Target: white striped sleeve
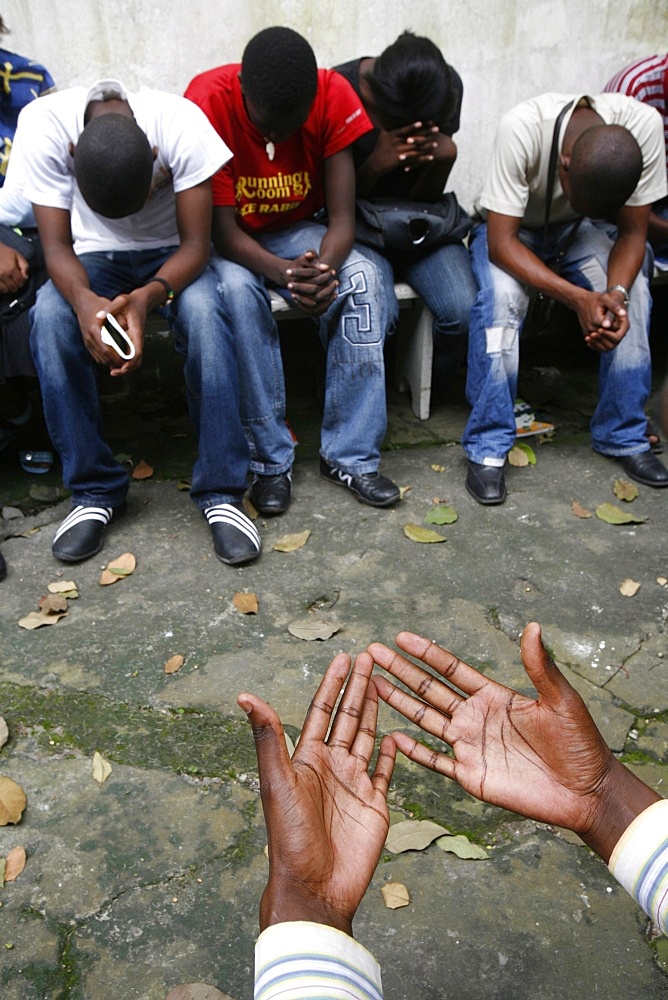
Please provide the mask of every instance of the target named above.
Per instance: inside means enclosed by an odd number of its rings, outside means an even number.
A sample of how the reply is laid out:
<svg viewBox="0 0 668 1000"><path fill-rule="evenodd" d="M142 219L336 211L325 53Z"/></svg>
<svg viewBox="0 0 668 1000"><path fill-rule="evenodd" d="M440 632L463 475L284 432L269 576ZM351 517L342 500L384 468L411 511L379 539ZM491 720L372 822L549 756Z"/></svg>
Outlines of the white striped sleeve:
<svg viewBox="0 0 668 1000"><path fill-rule="evenodd" d="M350 936L323 924L296 921L271 925L259 936L255 950L255 1000L345 1000L383 1000L380 968L371 954Z"/></svg>
<svg viewBox="0 0 668 1000"><path fill-rule="evenodd" d="M662 800L645 809L628 827L613 850L608 866L611 873L634 898L664 934L668 935L668 800Z"/></svg>

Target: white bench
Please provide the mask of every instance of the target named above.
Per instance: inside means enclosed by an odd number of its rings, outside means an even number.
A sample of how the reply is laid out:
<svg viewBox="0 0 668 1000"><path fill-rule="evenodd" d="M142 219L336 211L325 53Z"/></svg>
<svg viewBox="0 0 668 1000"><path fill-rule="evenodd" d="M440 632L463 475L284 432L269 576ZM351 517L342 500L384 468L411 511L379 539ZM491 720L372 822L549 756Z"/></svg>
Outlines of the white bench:
<svg viewBox="0 0 668 1000"><path fill-rule="evenodd" d="M399 324L395 335L397 339L394 377L396 388L400 391L409 391L411 396L411 408L417 419L424 420L429 418L433 352L432 315L419 297L407 283L396 283L395 291L401 311ZM272 290L270 294L273 313L278 321L286 319L305 319L305 314L299 308L291 304L276 292Z"/></svg>

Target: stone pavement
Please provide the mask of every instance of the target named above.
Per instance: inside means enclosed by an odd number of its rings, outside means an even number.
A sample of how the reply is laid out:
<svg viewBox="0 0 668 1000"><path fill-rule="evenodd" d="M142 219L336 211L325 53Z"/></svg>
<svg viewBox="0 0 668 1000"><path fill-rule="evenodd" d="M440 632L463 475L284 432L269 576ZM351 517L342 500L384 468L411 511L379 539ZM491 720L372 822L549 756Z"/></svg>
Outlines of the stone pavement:
<svg viewBox="0 0 668 1000"><path fill-rule="evenodd" d="M42 478L24 476L6 456L1 467L0 503L9 517L0 522L10 574L0 586L0 713L9 725L9 741L0 752L0 772L21 784L29 802L20 824L0 828L0 856L21 843L29 854L24 872L0 892L0 996L5 1000L163 1000L178 983L209 983L236 1000L251 997L257 905L266 875L265 839L250 732L234 698L239 690L254 690L275 705L294 739L320 675L340 648L354 654L375 638L389 643L401 627L424 633L506 684L530 691L519 657L518 637L526 621L537 620L558 663L585 698L611 747L660 792L666 787L668 730L668 587L656 581L668 577L668 493L643 487L629 508L647 523L618 527L572 514L573 499L592 511L606 501L625 507L611 492L620 469L590 450L586 424L596 389L591 358L580 353L567 365L540 341L526 349L522 393L558 426L552 441L535 444L537 465L508 470L509 499L501 508L481 508L464 491L465 463L458 441L467 414L459 381L423 425L412 416L406 398L392 392L383 471L409 490L394 510L369 509L319 478L310 335L300 323L289 337L289 416L299 439L293 506L283 518L259 522L265 550L258 563L234 569L215 561L206 524L178 483L188 476L195 444L187 423L177 363L165 341L153 340L142 372L125 385L105 386L105 424L114 449L155 467L152 478L132 483L128 514L108 529L104 552L86 564L64 569L50 556L50 540L69 503L57 494L59 471ZM611 1000L655 1000L666 995L667 942L648 940L646 918L577 839L481 804L445 781L401 759L390 795L395 818L429 818L489 848L488 861L464 861L433 846L421 852L384 855L355 922L356 935L381 961L387 1000L456 997L460 1000L553 1000L596 995ZM74 579L80 593L58 625L27 632L16 625L56 579ZM459 514L442 544L419 545L404 536L406 522L422 523L435 498L447 500ZM340 630L326 641L302 641L288 633L289 624L306 616L335 620ZM97 584L102 565L126 550L137 556L136 572L111 587ZM410 906L386 910L379 888L392 880L408 886ZM282 534L311 530L305 547L287 554L271 548ZM257 615L242 615L231 601L244 590L258 595ZM96 750L113 766L104 785L94 781L91 761ZM186 658L178 673L166 675L163 664L176 653ZM641 583L635 597L622 597L619 587L627 577ZM381 729L398 725L392 712L382 708Z"/></svg>

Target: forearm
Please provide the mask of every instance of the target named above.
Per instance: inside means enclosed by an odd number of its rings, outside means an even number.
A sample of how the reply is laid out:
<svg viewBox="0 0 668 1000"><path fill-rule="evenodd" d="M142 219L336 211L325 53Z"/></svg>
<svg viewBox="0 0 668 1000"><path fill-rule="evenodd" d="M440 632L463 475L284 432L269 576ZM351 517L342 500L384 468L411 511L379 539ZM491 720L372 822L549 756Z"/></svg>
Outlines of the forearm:
<svg viewBox="0 0 668 1000"><path fill-rule="evenodd" d="M614 757L604 783L597 795L597 800L586 829L576 831L586 844L591 848L608 864L613 850L627 829L643 811L656 802L662 798Z"/></svg>
<svg viewBox="0 0 668 1000"><path fill-rule="evenodd" d="M328 227L322 241L319 253L320 261L329 265L337 271L350 252L354 239L354 221L348 214L345 217L330 219Z"/></svg>
<svg viewBox="0 0 668 1000"><path fill-rule="evenodd" d="M278 924L263 932L256 943L255 956L255 1000L288 1000L298 997L302 1000L320 1000L324 996L336 1000L383 1000L380 968L372 955L356 942L331 928L307 922Z"/></svg>
<svg viewBox="0 0 668 1000"><path fill-rule="evenodd" d="M495 245L490 240L489 253L491 262L508 273L521 283L558 301L570 308L576 310L582 296L587 294L586 290L579 288L557 274L517 238L512 238Z"/></svg>
<svg viewBox="0 0 668 1000"><path fill-rule="evenodd" d="M668 801L662 800L654 803L638 816L616 845L609 862L609 870L625 889L631 894L664 934L668 935Z"/></svg>
<svg viewBox="0 0 668 1000"><path fill-rule="evenodd" d="M645 239L634 236L625 237L620 233L610 253L608 263L608 289L620 283L627 291L631 288L643 263L646 251Z"/></svg>
<svg viewBox="0 0 668 1000"><path fill-rule="evenodd" d="M293 884L278 884L270 878L260 903L259 920L261 931L272 925L291 921L306 921L331 926L352 938L352 921L308 890L302 890Z"/></svg>
<svg viewBox="0 0 668 1000"><path fill-rule="evenodd" d="M285 272L292 262L275 255L266 250L252 237L237 227L232 231L227 230L223 231L217 230L214 224L214 245L217 252L223 257L245 267L249 270L266 278L278 287L286 287L289 279Z"/></svg>

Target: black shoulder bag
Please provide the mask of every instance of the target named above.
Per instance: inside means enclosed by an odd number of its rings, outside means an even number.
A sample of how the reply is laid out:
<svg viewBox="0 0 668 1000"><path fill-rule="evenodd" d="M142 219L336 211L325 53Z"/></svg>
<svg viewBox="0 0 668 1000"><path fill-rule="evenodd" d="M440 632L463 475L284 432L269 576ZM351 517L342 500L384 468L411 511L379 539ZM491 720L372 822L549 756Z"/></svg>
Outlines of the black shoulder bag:
<svg viewBox="0 0 668 1000"><path fill-rule="evenodd" d="M572 100L562 108L555 122L549 160L545 210L540 255L546 265L552 269L561 261L572 244L582 221L582 217L576 219L551 258L545 260L548 238L549 224L557 166L559 133L561 124L565 115L572 106ZM524 333L537 333L545 329L551 319L556 300L537 291L532 294L523 327Z"/></svg>
<svg viewBox="0 0 668 1000"><path fill-rule="evenodd" d="M472 226L472 220L458 202L454 192L448 192L435 202L420 202L399 198L357 199L356 204L356 219L355 240L378 250L387 249L423 253L444 244L461 242L468 234Z"/></svg>

